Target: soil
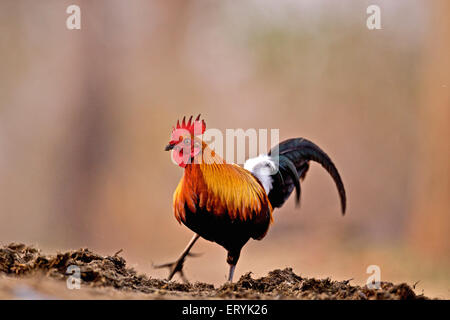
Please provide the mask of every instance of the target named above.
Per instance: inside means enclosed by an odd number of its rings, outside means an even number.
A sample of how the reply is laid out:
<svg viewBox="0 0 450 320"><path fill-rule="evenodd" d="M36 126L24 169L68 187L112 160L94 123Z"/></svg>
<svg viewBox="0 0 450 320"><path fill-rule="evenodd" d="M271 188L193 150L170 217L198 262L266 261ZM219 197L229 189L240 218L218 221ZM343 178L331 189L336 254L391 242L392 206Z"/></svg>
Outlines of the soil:
<svg viewBox="0 0 450 320"><path fill-rule="evenodd" d="M348 284L352 280L342 281L333 281L329 278L325 279L304 278L297 275L289 268L271 271L267 276L255 279L250 272L244 275L235 283L227 283L217 288L210 284L202 283L183 283L152 278L143 274L138 274L133 268L127 267L126 261L117 253L112 256L102 256L87 249L80 249L52 255L43 255L39 249L21 244L13 243L0 248L0 298L7 299L112 299L349 299L354 300L377 299L399 300L410 299L429 299L422 295L417 295L411 287L405 283L397 284L382 281L380 290ZM81 278L81 290L69 290L67 284L68 277L67 270L72 264L79 267Z"/></svg>

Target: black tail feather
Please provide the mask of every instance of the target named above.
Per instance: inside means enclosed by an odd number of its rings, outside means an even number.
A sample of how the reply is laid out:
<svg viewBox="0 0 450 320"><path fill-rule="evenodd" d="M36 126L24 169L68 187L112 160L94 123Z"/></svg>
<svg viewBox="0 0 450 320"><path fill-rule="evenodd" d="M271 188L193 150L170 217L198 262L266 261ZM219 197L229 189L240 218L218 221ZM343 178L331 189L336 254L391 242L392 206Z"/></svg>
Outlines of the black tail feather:
<svg viewBox="0 0 450 320"><path fill-rule="evenodd" d="M300 183L299 181L300 179L298 175L297 169L293 163L288 157L280 156L279 161L279 170L281 174L282 175L285 171L287 174L291 179L296 191L296 205L298 206L300 202L300 198L301 192Z"/></svg>
<svg viewBox="0 0 450 320"><path fill-rule="evenodd" d="M296 138L283 141L269 152L269 156L274 157L279 156L278 161L280 165L280 169L284 182L274 176L273 175L275 187L269 192L269 199L274 207L281 207L295 188L298 201L300 200L300 186L298 183L298 177L304 178L309 166L309 161L314 161L320 164L332 177L337 187L341 203L342 214L345 214L346 206L346 195L343 183L338 171L329 156L315 144L310 141L303 138ZM296 168L297 176L292 175L292 164ZM287 176L282 175L287 173Z"/></svg>

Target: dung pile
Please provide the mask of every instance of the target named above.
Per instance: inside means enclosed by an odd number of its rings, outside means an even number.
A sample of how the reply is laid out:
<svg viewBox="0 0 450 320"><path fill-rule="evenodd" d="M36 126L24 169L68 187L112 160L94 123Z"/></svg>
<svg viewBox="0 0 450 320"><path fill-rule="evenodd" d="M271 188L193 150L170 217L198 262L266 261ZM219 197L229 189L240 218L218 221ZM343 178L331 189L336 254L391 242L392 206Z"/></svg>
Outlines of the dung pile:
<svg viewBox="0 0 450 320"><path fill-rule="evenodd" d="M406 284L395 284L383 282L380 289L376 290L365 287L353 286L347 281L333 281L328 278L324 279L304 278L297 275L289 268L271 271L267 276L256 279L252 278L251 272L244 275L235 283L227 283L218 288L206 283L182 283L152 278L142 274L138 274L133 268L127 267L125 260L117 254L110 256L102 256L92 252L88 249L73 250L55 255L43 255L40 250L21 244L13 243L0 248L0 274L5 274L17 279L28 279L39 276L46 278L60 279L65 281L68 277L67 271L69 266L78 266L80 270L81 286L99 290L112 288L127 294L133 299L133 293L144 294L143 298L172 298L195 299L215 298L234 299L369 299L387 299L391 300L406 299L427 299L422 295L416 295L411 287Z"/></svg>

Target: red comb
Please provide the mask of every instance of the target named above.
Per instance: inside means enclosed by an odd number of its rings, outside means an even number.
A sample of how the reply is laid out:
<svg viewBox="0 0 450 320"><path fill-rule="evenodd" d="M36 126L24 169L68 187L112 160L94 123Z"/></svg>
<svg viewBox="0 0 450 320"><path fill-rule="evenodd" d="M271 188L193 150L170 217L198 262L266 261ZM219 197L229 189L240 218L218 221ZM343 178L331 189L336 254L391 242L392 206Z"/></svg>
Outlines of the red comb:
<svg viewBox="0 0 450 320"><path fill-rule="evenodd" d="M200 120L200 113L195 120L196 121L192 121L193 116L190 117L187 123L186 122L186 117L183 117L181 125L178 119L177 123L176 127L172 129L174 131L178 129L183 129L188 130L191 134L192 135L199 135L204 133L206 128L206 124L204 120Z"/></svg>

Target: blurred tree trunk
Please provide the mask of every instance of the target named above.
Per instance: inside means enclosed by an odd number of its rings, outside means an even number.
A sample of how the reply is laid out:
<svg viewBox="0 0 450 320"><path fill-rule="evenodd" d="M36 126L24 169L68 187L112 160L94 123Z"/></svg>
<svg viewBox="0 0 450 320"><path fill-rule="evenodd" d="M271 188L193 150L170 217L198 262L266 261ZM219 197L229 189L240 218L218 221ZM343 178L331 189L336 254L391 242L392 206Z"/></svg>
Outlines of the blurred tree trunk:
<svg viewBox="0 0 450 320"><path fill-rule="evenodd" d="M107 56L106 39L112 38L111 21L105 13L105 4L94 2L82 4L82 29L78 31L70 31L74 41L79 41L79 69L70 76L79 83L79 91L78 101L74 101L74 110L68 122L64 148L64 178L60 187L59 209L58 211L67 226L65 237L66 241L65 245L90 245L95 231L96 215L92 208L98 193L98 181L103 168L108 165L109 155L109 143L111 132L111 115L113 111L111 93L113 92L112 83L114 75L107 69L110 62Z"/></svg>
<svg viewBox="0 0 450 320"><path fill-rule="evenodd" d="M449 62L450 52L450 0L430 1L431 10L430 19L430 28L427 36L428 42L424 52L423 79L419 114L418 135L419 153L417 161L416 173L417 177L416 183L417 187L413 203L413 213L410 223L410 241L415 248L437 259L447 255L450 251L450 192L449 188L450 178L449 162L450 112L450 66Z"/></svg>
<svg viewBox="0 0 450 320"><path fill-rule="evenodd" d="M127 22L127 13L120 10L120 6L116 4L109 6L105 2L85 1L82 6L82 29L78 32L80 36L80 68L72 77L81 83L78 104L75 108L75 113L66 134L64 177L58 201L58 212L62 212L61 217L70 227L65 236L68 242L66 245L95 245L99 239L95 236L100 223L105 230L112 219L101 220L100 211L107 207L106 202L112 200L102 198L104 177L112 175L111 159L116 157L113 142L117 137L113 129L117 121L129 121L116 118L118 108L126 109L126 106L118 106L115 97L117 87L126 80L115 62L127 55L127 48L120 45L120 38L131 32ZM155 10L163 16L168 27L163 28L151 39L153 51L157 50L158 54L148 53L152 62L152 69L160 68L162 73L169 68L177 68L177 60L178 47L182 45L188 14L187 8L191 2L179 0L154 2L150 6L150 10ZM120 187L114 196L120 199L122 190ZM137 123L122 123L129 129ZM121 210L120 215L133 214ZM112 218L115 212L109 212L107 217ZM148 5L141 5L144 11Z"/></svg>

